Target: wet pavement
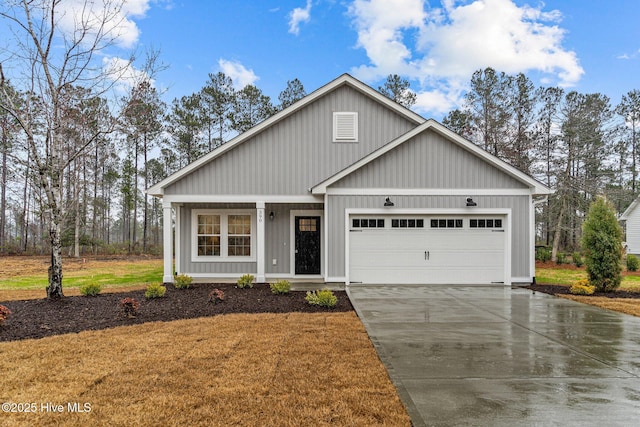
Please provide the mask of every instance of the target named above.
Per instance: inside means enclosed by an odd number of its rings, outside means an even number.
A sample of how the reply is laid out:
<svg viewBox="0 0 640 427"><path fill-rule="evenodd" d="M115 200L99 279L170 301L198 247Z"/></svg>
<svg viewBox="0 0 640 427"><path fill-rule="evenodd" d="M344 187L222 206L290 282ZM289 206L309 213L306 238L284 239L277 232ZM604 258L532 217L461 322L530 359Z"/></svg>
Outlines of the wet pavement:
<svg viewBox="0 0 640 427"><path fill-rule="evenodd" d="M404 402L415 426L591 426L640 426L640 318L622 314L519 288L479 286L352 286L347 289L351 300Z"/></svg>

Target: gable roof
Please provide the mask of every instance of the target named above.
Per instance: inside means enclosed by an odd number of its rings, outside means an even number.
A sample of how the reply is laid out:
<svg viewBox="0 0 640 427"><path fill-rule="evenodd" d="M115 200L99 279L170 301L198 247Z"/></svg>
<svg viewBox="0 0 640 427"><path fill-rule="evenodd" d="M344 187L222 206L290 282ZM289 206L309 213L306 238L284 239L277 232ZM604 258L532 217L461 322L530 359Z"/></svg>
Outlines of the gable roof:
<svg viewBox="0 0 640 427"><path fill-rule="evenodd" d="M238 145L249 140L266 129L283 120L327 94L343 86L347 85L382 104L418 125L424 123L426 119L414 112L393 101L367 85L348 74L344 74L318 89L297 102L260 123L247 131L237 136L213 150L209 153L186 166L158 183L146 190L148 194L161 197L164 193L164 189L189 174L231 150Z"/></svg>
<svg viewBox="0 0 640 427"><path fill-rule="evenodd" d="M628 220L632 213L640 203L640 197L639 197L635 199L619 218L621 220Z"/></svg>
<svg viewBox="0 0 640 427"><path fill-rule="evenodd" d="M538 181L509 164L492 155L486 151L450 130L431 118L420 125L371 153L334 175L312 187L312 194L325 194L330 186L371 162L377 159L418 135L430 129L440 134L452 142L482 159L530 188L533 194L545 195L554 193L553 191Z"/></svg>

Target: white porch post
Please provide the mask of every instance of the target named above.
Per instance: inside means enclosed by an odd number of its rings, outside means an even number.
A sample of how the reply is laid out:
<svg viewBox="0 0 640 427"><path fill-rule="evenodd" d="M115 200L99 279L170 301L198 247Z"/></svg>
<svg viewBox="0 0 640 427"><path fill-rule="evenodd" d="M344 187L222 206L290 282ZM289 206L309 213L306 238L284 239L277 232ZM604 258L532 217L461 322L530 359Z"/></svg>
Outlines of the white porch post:
<svg viewBox="0 0 640 427"><path fill-rule="evenodd" d="M172 207L170 203L163 203L163 248L164 262L163 283L173 283L173 238L172 215Z"/></svg>
<svg viewBox="0 0 640 427"><path fill-rule="evenodd" d="M265 230L265 202L256 202L257 217L256 248L256 259L257 263L256 282L266 282L265 269Z"/></svg>

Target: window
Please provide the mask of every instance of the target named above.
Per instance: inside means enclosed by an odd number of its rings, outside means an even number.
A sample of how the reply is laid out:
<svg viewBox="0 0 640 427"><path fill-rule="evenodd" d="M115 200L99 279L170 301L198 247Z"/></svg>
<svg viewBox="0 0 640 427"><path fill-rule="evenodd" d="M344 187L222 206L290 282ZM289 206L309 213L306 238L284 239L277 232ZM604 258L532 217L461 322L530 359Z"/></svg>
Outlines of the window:
<svg viewBox="0 0 640 427"><path fill-rule="evenodd" d="M502 219L493 219L490 218L486 219L470 219L470 228L501 228L503 227L502 223Z"/></svg>
<svg viewBox="0 0 640 427"><path fill-rule="evenodd" d="M333 142L358 142L358 112L333 112Z"/></svg>
<svg viewBox="0 0 640 427"><path fill-rule="evenodd" d="M254 239L253 213L249 211L234 211L227 213L222 211L204 210L192 210L192 217L194 234L192 244L192 261L247 261L255 256L253 247Z"/></svg>
<svg viewBox="0 0 640 427"><path fill-rule="evenodd" d="M463 219L447 218L449 219L430 219L430 228L463 228Z"/></svg>
<svg viewBox="0 0 640 427"><path fill-rule="evenodd" d="M399 219L392 219L392 228L424 228L424 219L418 219L408 218L406 219L403 218Z"/></svg>
<svg viewBox="0 0 640 427"><path fill-rule="evenodd" d="M383 219L356 218L355 218L352 221L352 228L385 228L385 220Z"/></svg>

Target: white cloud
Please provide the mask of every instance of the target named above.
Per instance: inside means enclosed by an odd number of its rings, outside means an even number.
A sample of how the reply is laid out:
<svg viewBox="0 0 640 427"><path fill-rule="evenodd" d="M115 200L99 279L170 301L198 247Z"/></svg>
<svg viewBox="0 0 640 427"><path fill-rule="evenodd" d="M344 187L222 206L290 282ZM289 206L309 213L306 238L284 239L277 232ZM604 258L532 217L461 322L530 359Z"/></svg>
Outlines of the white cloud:
<svg viewBox="0 0 640 427"><path fill-rule="evenodd" d="M236 89L241 89L248 85L253 85L259 78L252 70L245 67L239 62L227 60L221 58L218 62L221 71L233 80L233 84Z"/></svg>
<svg viewBox="0 0 640 427"><path fill-rule="evenodd" d="M291 11L289 15L289 32L298 36L300 28L299 27L301 23L306 23L310 21L310 15L312 4L311 0L307 0L306 7L304 8L296 8Z"/></svg>
<svg viewBox="0 0 640 427"><path fill-rule="evenodd" d="M100 28L107 38L113 38L120 47L131 48L136 44L141 33L132 18L143 18L149 8L150 0L126 0L120 9L115 8L112 0L97 0L93 1L79 0L66 0L58 5L59 23L63 31L70 34L77 30L81 26L88 25L89 33L95 35ZM105 17L109 18L105 23Z"/></svg>
<svg viewBox="0 0 640 427"><path fill-rule="evenodd" d="M109 80L115 82L115 89L119 92L126 92L137 84L145 80L150 80L151 85L153 86L155 82L153 79L149 79L148 75L145 71L137 70L129 60L117 57L105 57L103 60L103 71L109 75Z"/></svg>
<svg viewBox="0 0 640 427"><path fill-rule="evenodd" d="M467 84L473 72L478 69L489 67L511 74L532 71L542 72L544 78L554 81L561 86L574 86L584 73L575 53L562 47L565 30L559 26L562 16L558 10L542 11L543 7L517 6L513 0L443 0L441 9L428 9L426 0L355 0L350 8L358 34L358 47L363 47L371 63L352 69L353 74L366 81L375 81L393 73L421 82L423 87L418 92L417 107L435 111L448 110L451 103L458 105L463 92L462 87ZM405 40L405 34L417 34L417 40Z"/></svg>

